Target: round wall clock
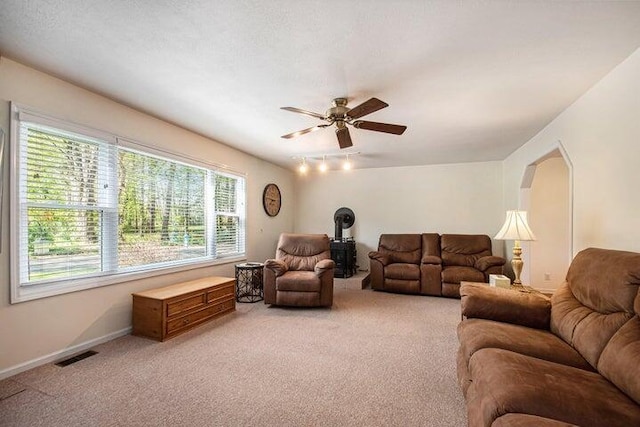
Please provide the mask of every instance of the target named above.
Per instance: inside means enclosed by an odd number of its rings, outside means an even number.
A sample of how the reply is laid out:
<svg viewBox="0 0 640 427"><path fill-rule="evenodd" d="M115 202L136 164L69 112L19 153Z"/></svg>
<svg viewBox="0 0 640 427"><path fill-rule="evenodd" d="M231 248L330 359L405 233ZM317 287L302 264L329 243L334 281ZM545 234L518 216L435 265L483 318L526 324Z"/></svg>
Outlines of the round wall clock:
<svg viewBox="0 0 640 427"><path fill-rule="evenodd" d="M263 194L263 206L267 215L271 216L275 216L279 213L281 206L281 194L277 184L271 183L265 186Z"/></svg>

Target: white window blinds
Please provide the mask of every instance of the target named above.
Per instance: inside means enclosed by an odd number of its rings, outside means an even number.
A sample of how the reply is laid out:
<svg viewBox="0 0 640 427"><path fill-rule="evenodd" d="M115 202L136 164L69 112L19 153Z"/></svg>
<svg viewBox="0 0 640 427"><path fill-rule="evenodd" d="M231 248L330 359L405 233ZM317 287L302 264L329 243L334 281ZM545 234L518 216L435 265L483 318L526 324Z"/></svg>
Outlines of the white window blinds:
<svg viewBox="0 0 640 427"><path fill-rule="evenodd" d="M82 275L91 275L113 270L114 266L105 250L104 230L114 231L117 220L115 206L111 194L112 159L115 147L96 139L29 122L21 122L20 127L20 228L18 237L21 245L20 279L24 285L44 280L62 279Z"/></svg>
<svg viewBox="0 0 640 427"><path fill-rule="evenodd" d="M116 145L114 136L101 137L76 126L22 113L14 129L19 129L19 136L13 140L17 161L17 182L12 189L17 205L18 228L12 231L12 244L17 248L19 262L12 264L19 272L12 275L12 281L17 281L16 289L55 284L65 293L65 286L100 276L105 277L227 257L245 256L245 179L241 176L140 150Z"/></svg>
<svg viewBox="0 0 640 427"><path fill-rule="evenodd" d="M215 233L216 237L215 248L215 252L216 256L221 257L229 256L237 253L245 247L244 202L245 197L244 180L240 180L236 177L219 173L215 175L215 195L214 199L215 207Z"/></svg>

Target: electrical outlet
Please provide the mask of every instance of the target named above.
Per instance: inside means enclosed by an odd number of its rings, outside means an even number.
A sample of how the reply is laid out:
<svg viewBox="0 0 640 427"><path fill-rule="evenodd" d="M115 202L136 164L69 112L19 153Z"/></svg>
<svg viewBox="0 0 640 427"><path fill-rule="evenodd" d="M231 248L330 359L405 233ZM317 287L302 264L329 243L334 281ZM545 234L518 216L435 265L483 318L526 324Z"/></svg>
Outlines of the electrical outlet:
<svg viewBox="0 0 640 427"><path fill-rule="evenodd" d="M544 273L544 280L546 281L550 281L551 279L551 274L549 273Z"/></svg>

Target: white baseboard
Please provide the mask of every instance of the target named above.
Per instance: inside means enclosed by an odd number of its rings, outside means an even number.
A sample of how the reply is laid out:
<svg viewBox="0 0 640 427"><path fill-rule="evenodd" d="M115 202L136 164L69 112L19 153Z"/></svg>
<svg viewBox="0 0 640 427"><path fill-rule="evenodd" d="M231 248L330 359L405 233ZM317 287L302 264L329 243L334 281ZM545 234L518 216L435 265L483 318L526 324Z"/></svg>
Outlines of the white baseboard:
<svg viewBox="0 0 640 427"><path fill-rule="evenodd" d="M65 358L88 349L94 346L128 334L129 334L133 328L129 327L73 346L49 354L0 371L0 380L4 379L33 368Z"/></svg>

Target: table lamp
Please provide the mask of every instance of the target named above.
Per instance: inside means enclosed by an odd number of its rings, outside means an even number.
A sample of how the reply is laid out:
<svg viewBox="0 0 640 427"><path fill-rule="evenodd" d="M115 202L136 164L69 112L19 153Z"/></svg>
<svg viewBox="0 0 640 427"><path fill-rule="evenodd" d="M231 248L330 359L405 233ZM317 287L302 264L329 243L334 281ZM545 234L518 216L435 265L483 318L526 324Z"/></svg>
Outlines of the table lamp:
<svg viewBox="0 0 640 427"><path fill-rule="evenodd" d="M521 257L522 249L520 246L520 241L531 241L536 239L527 222L527 215L526 211L510 210L506 212L506 218L502 227L493 239L500 240L514 240L513 255L511 263L515 275L514 286L522 286L520 276L524 264Z"/></svg>

